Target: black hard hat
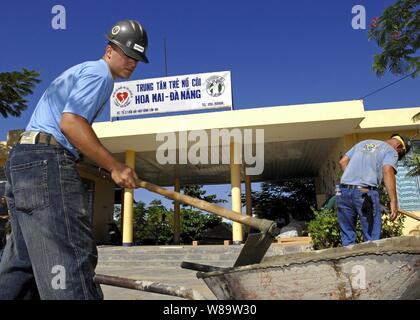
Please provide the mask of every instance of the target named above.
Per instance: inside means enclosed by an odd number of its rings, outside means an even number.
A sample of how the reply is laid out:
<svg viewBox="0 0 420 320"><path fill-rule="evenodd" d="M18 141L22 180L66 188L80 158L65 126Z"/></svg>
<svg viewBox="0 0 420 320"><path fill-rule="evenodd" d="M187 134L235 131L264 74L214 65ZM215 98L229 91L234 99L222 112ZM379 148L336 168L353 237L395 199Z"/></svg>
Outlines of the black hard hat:
<svg viewBox="0 0 420 320"><path fill-rule="evenodd" d="M111 29L106 38L112 43L113 43L123 50L126 55L138 61L141 61L145 63L149 63L146 53L148 45L148 39L146 31L143 27L138 21L134 20L122 20L124 21L117 22Z"/></svg>
<svg viewBox="0 0 420 320"><path fill-rule="evenodd" d="M404 152L401 154L399 154L399 160L400 160L410 151L412 144L411 140L407 137L403 135L396 133L397 134L393 134L391 137L403 142Z"/></svg>

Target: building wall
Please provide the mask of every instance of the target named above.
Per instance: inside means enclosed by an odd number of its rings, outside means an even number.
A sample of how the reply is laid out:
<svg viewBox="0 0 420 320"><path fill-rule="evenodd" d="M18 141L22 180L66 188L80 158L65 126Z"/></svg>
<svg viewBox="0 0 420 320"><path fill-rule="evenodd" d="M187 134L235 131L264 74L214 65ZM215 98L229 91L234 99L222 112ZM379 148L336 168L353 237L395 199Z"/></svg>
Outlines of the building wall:
<svg viewBox="0 0 420 320"><path fill-rule="evenodd" d="M339 139L336 144L330 152L324 164L319 171L318 177L315 179L316 183L316 188L318 207L320 207L327 198L335 193L335 186L339 181L339 177L340 171L339 161L341 157L345 152L344 143L344 139Z"/></svg>
<svg viewBox="0 0 420 320"><path fill-rule="evenodd" d="M343 138L345 138L345 147L349 149L350 148L356 143L367 139L372 139L385 140L389 138L392 134L397 133L408 136L414 136L418 133L417 132L416 130L392 130L394 131L376 132L370 132L356 133L349 135L347 135Z"/></svg>
<svg viewBox="0 0 420 320"><path fill-rule="evenodd" d="M109 239L108 232L108 223L113 222L114 202L114 183L103 178L86 172L80 171L80 174L82 178L88 179L94 182L93 209L93 219L92 223L93 235L95 240L97 244L103 244L108 243Z"/></svg>
<svg viewBox="0 0 420 320"><path fill-rule="evenodd" d="M0 167L4 166L5 163L7 159L7 145L6 141L0 141Z"/></svg>

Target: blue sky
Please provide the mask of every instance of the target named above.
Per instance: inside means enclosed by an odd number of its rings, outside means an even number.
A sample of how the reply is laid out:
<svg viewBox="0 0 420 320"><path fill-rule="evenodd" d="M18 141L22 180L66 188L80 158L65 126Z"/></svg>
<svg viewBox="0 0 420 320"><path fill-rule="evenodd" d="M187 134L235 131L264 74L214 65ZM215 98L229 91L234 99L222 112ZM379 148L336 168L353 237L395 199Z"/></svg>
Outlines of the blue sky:
<svg viewBox="0 0 420 320"><path fill-rule="evenodd" d="M167 38L168 66L168 76L228 70L232 71L233 100L236 109L357 99L400 78L390 75L378 79L371 69L374 54L380 52L375 43L367 39L367 30L354 30L350 24L354 15L351 11L354 5L363 5L366 10L367 29L372 18L380 15L385 8L395 2L391 0L357 0L283 1L278 0L240 1L215 0L211 1L191 0L167 1L108 1L49 1L45 0L31 1L14 0L0 2L0 24L2 32L2 41L0 59L0 72L18 70L24 67L40 71L42 82L36 87L33 95L28 97L29 107L20 118L0 118L0 140L5 140L7 131L25 127L38 100L50 82L63 71L77 63L100 58L106 44L105 35L115 22L127 18L136 19L144 25L149 35L149 65L140 64L131 79L144 79L164 76L164 38ZM385 90L365 99L364 103L367 110L420 106L420 80L408 78ZM66 10L66 30L54 30L50 24L54 16L50 11L55 4L63 5ZM228 199L228 188L224 186L208 187L210 192L215 192ZM136 191L136 199L151 200L151 194ZM109 117L108 107L96 121L107 121Z"/></svg>

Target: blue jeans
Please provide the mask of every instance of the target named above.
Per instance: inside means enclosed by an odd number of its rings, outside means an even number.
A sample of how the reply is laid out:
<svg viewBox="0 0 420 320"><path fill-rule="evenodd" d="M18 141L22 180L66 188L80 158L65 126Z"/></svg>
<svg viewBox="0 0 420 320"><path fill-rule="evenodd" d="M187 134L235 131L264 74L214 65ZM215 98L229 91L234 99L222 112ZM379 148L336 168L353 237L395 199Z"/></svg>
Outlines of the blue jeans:
<svg viewBox="0 0 420 320"><path fill-rule="evenodd" d="M84 188L76 168L75 158L67 151L60 146L40 144L32 145L18 144L11 151L5 169L7 179L6 196L10 211L11 235L7 242L0 264L0 299L26 299L31 298L52 299L103 299L101 288L93 282L94 272L97 262L97 249L92 237L91 225Z"/></svg>
<svg viewBox="0 0 420 320"><path fill-rule="evenodd" d="M369 231L369 217L362 209L364 199L363 195L364 193L358 189L354 189L340 188L341 195L336 195L337 210L339 226L340 226L341 236L343 246L351 245L356 243L356 225L357 219L359 216L362 231L365 241L380 239L381 233L381 209L378 191L374 190L371 190L367 193L371 198L373 202L373 223Z"/></svg>

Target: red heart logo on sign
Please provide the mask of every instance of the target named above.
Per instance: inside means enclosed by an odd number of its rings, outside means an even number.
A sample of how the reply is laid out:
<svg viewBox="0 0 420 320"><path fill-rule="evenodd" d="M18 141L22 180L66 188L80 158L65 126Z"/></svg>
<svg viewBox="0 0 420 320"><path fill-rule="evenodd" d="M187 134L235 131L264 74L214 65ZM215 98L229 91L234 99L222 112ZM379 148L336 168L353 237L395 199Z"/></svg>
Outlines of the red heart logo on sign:
<svg viewBox="0 0 420 320"><path fill-rule="evenodd" d="M128 97L128 92L120 92L116 94L116 96L120 103L123 103Z"/></svg>

